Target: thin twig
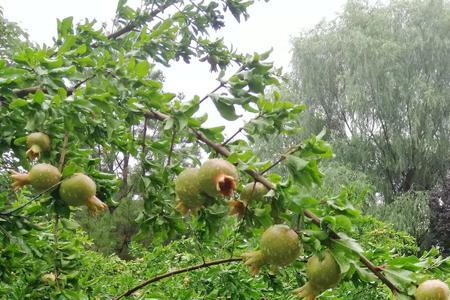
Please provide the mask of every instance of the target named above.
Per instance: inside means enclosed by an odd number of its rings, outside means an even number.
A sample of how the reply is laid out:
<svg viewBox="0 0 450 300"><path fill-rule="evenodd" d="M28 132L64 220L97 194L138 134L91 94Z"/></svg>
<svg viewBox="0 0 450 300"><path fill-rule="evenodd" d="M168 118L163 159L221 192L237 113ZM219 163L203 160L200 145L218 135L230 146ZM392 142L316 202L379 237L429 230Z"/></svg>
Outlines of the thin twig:
<svg viewBox="0 0 450 300"><path fill-rule="evenodd" d="M130 295L136 291L150 284L175 275L192 271L217 265L235 262L238 262L242 260L241 258L235 258L222 259L211 261L196 265L191 266L173 271L158 275L143 282L127 291L115 298L112 299L117 300Z"/></svg>
<svg viewBox="0 0 450 300"><path fill-rule="evenodd" d="M96 74L92 75L83 80L80 81L76 84L70 89L72 92L73 94L73 91L91 79L92 79L97 75L94 75Z"/></svg>
<svg viewBox="0 0 450 300"><path fill-rule="evenodd" d="M202 98L199 102L199 104L203 103L204 101L210 97L210 95L216 92L221 88L225 86L225 82L223 82L221 81L219 85L213 90Z"/></svg>
<svg viewBox="0 0 450 300"><path fill-rule="evenodd" d="M65 131L63 143L60 154L59 166L58 168L61 173L62 170L64 165L66 152L67 151L68 139L68 133L66 132Z"/></svg>
<svg viewBox="0 0 450 300"><path fill-rule="evenodd" d="M240 128L232 135L224 142L223 141L222 146L226 146L229 142L233 140L235 136L236 137L244 128L245 127L242 127Z"/></svg>
<svg viewBox="0 0 450 300"><path fill-rule="evenodd" d="M277 165L283 161L290 155L302 149L303 147L303 145L298 145L293 147L286 152L270 166L260 173L262 175L266 173L270 170L277 166Z"/></svg>
<svg viewBox="0 0 450 300"><path fill-rule="evenodd" d="M213 93L217 92L220 88L224 87L229 80L229 79L226 81L220 81L220 84L212 91L203 97L199 102L199 104L203 103L204 101L210 97ZM242 65L230 78L235 75L242 71L246 68L246 65Z"/></svg>
<svg viewBox="0 0 450 300"><path fill-rule="evenodd" d="M224 142L223 141L222 146L225 146L235 138L239 133L245 129L245 126L242 126ZM256 116L256 117L249 121L250 122L251 122L258 119L258 118L262 117L263 114L261 113Z"/></svg>

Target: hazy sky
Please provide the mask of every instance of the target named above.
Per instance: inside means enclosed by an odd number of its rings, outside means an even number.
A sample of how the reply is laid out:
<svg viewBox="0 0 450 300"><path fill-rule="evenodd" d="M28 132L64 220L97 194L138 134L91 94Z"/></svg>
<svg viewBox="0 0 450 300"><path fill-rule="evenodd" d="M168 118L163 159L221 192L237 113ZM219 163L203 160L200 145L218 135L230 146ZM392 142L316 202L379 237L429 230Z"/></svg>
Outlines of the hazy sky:
<svg viewBox="0 0 450 300"><path fill-rule="evenodd" d="M247 22L237 23L231 16L226 19L227 26L218 35L224 37L227 45L232 45L242 53L262 52L273 48L272 59L277 66L282 66L285 71L289 69L290 53L290 39L302 31L312 27L325 18L330 19L342 10L345 0L272 0L267 3L263 1L259 1L249 9L250 17ZM113 17L117 2L116 0L0 0L0 4L4 9L4 14L7 19L19 23L29 34L32 40L39 43L52 44L52 37L56 35L56 19L74 16L75 22L88 18L109 24ZM194 63L189 65L178 63L167 69L163 69L166 77L165 90L177 93L182 92L188 97L195 95L204 96L218 84L215 82L216 74L209 74L209 65ZM202 110L210 114L208 125L217 125L219 116L209 105ZM227 131L231 132L237 127L242 126L238 123L227 123ZM130 6L137 5L140 0L131 0Z"/></svg>

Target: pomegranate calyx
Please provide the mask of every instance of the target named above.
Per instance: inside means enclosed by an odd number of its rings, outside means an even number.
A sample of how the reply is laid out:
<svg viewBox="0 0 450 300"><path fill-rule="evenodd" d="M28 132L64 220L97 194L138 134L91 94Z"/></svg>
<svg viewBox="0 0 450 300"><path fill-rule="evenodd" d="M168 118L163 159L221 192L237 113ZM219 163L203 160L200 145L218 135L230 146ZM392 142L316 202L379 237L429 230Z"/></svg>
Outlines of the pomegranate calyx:
<svg viewBox="0 0 450 300"><path fill-rule="evenodd" d="M89 210L92 215L96 215L105 209L108 208L107 204L106 204L99 199L94 195L95 196L90 197L86 202L86 206L87 206Z"/></svg>
<svg viewBox="0 0 450 300"><path fill-rule="evenodd" d="M28 173L23 174L15 171L13 169L11 172L11 178L13 179L12 188L15 190L17 190L26 185L31 183L31 179Z"/></svg>

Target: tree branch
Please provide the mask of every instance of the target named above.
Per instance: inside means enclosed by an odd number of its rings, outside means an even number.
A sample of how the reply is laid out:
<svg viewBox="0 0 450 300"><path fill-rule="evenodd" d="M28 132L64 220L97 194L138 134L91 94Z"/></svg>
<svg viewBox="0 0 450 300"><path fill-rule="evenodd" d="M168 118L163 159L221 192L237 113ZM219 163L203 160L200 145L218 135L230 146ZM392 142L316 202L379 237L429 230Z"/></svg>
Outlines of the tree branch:
<svg viewBox="0 0 450 300"><path fill-rule="evenodd" d="M156 276L145 281L113 299L118 300L122 298L130 295L136 291L150 284L161 280L165 278L199 269L205 268L217 265L235 262L241 261L241 258L229 258L227 259L221 259L202 263L202 264L195 265L188 267L169 272Z"/></svg>
<svg viewBox="0 0 450 300"><path fill-rule="evenodd" d="M380 271L376 266L361 253L357 253L359 257L361 262L370 270L387 286L391 289L392 293L397 294L400 290L387 278ZM198 140L203 142L218 153L225 157L231 156L231 152L227 148L220 144L215 143L207 138L202 132L194 128L190 128L191 132L195 135ZM252 170L246 170L244 171L257 181L261 183L269 189L276 190L276 186L260 174ZM170 117L163 113L153 110L147 110L143 113L147 116L161 121L164 121ZM308 209L303 210L304 215L310 219L315 224L321 226L321 219ZM330 229L327 230L331 238L336 239L340 239L340 237L337 233Z"/></svg>

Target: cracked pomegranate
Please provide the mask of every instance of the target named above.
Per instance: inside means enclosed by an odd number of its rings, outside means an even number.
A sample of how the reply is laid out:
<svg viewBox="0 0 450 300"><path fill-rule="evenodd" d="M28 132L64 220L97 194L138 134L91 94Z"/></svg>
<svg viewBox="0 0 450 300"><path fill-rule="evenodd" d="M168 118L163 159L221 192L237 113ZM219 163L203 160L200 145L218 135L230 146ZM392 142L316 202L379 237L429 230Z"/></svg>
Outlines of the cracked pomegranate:
<svg viewBox="0 0 450 300"><path fill-rule="evenodd" d="M95 196L96 192L96 184L91 178L84 174L80 173L76 173L69 178L62 182L59 190L59 194L62 200L69 205L73 206L77 206L86 205L91 213L95 215L108 207L108 206Z"/></svg>
<svg viewBox="0 0 450 300"><path fill-rule="evenodd" d="M199 183L198 178L199 168L187 168L179 174L175 182L175 190L177 197L177 203L176 207L183 215L188 213L190 210L194 213L203 206L204 202L204 198L202 197Z"/></svg>
<svg viewBox="0 0 450 300"><path fill-rule="evenodd" d="M30 160L33 160L39 157L40 157L41 152L49 151L50 147L50 138L46 134L39 132L28 134L26 142L29 148L26 153L26 154Z"/></svg>
<svg viewBox="0 0 450 300"><path fill-rule="evenodd" d="M315 255L308 259L306 266L306 272L309 281L302 287L293 291L298 297L309 300L313 300L324 291L337 285L340 280L340 268L329 250L324 250L320 255Z"/></svg>
<svg viewBox="0 0 450 300"><path fill-rule="evenodd" d="M11 177L13 180L12 188L18 189L26 185L30 185L39 192L45 191L59 182L61 178L61 174L57 168L49 164L38 164L33 166L28 173L24 174L13 171Z"/></svg>
<svg viewBox="0 0 450 300"><path fill-rule="evenodd" d="M221 196L231 196L236 189L238 177L238 173L234 165L222 159L210 159L205 162L200 168L198 173L198 177L201 190L208 195L212 197Z"/></svg>
<svg viewBox="0 0 450 300"><path fill-rule="evenodd" d="M285 225L274 225L267 229L263 234L260 241L260 250L245 253L242 255L244 262L250 269L253 275L256 275L260 270L261 266L268 264L274 269L287 265L295 261L300 253L301 249L297 233Z"/></svg>
<svg viewBox="0 0 450 300"><path fill-rule="evenodd" d="M446 300L450 299L450 291L448 285L443 282L439 280L427 280L420 284L416 291L415 296L415 300Z"/></svg>

